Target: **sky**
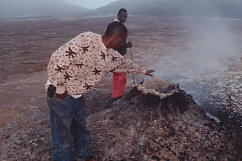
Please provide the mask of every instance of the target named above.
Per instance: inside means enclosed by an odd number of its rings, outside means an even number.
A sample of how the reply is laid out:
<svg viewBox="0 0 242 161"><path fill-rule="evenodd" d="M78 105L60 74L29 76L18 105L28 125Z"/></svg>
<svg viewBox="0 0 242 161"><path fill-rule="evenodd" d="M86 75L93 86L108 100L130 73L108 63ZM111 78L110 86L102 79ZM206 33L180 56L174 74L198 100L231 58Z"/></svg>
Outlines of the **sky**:
<svg viewBox="0 0 242 161"><path fill-rule="evenodd" d="M90 9L95 9L106 5L112 2L116 1L118 0L63 0L69 2L73 4L80 5L78 6L84 7Z"/></svg>

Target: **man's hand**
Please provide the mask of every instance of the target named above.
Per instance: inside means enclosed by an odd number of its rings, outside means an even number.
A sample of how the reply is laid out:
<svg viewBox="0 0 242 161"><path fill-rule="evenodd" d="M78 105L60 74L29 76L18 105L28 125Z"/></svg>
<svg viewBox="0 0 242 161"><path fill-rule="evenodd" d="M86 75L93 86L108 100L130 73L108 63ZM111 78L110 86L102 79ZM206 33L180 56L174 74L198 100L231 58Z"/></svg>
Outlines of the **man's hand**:
<svg viewBox="0 0 242 161"><path fill-rule="evenodd" d="M126 44L126 48L131 48L132 46L132 42L127 42Z"/></svg>
<svg viewBox="0 0 242 161"><path fill-rule="evenodd" d="M145 74L145 75L153 77L153 75L151 73L155 72L155 70L147 70Z"/></svg>

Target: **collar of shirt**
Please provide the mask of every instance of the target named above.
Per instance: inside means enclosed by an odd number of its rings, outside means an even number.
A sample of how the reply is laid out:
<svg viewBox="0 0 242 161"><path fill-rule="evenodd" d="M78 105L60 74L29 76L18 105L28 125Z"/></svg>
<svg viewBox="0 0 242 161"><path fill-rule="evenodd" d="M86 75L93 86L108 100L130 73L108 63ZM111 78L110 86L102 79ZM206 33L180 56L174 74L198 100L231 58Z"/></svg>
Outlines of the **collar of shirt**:
<svg viewBox="0 0 242 161"><path fill-rule="evenodd" d="M107 49L107 48L104 44L102 40L102 36L100 34L99 38L99 42L101 46L102 49L106 51Z"/></svg>
<svg viewBox="0 0 242 161"><path fill-rule="evenodd" d="M102 36L100 34L99 41L101 49L104 53L104 54L108 55L109 52L107 51L109 50L104 44L102 40Z"/></svg>

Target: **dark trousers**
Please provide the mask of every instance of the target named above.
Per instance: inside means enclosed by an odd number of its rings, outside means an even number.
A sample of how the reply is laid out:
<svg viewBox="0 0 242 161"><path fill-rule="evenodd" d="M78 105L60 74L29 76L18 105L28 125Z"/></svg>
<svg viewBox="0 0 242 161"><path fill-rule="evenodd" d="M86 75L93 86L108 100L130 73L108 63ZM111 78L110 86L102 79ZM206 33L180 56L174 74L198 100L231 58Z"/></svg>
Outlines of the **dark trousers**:
<svg viewBox="0 0 242 161"><path fill-rule="evenodd" d="M57 96L49 97L47 93L47 102L49 107L50 113L51 132L52 142L52 161L70 161L72 156L73 157L78 160L85 160L88 154L88 148L90 137L89 131L85 121L86 117L85 105L84 103L85 101L83 97L76 99L69 95L63 99L55 98Z"/></svg>

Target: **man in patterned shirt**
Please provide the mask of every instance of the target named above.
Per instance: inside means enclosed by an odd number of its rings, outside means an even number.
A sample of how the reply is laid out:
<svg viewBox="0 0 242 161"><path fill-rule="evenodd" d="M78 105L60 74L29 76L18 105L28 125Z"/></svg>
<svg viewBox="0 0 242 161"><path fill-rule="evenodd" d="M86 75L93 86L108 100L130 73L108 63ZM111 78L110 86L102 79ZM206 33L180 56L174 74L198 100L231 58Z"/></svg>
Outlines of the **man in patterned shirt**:
<svg viewBox="0 0 242 161"><path fill-rule="evenodd" d="M130 60L126 59L115 50L121 46L123 41L127 35L127 29L120 22L112 22L107 28L104 36L90 32L83 33L77 36L62 46L53 53L51 57L47 68L48 74L48 81L46 85L47 89L47 101L50 111L51 132L52 142L52 161L70 161L72 156L77 160L85 161L85 160L88 155L88 151L87 153L90 138L89 131L85 121L86 115L83 95L96 85L106 73L111 71L120 72L126 71L132 73L140 73L151 76L154 70L146 70L141 66L134 63ZM72 153L72 144L74 146L74 150Z"/></svg>

